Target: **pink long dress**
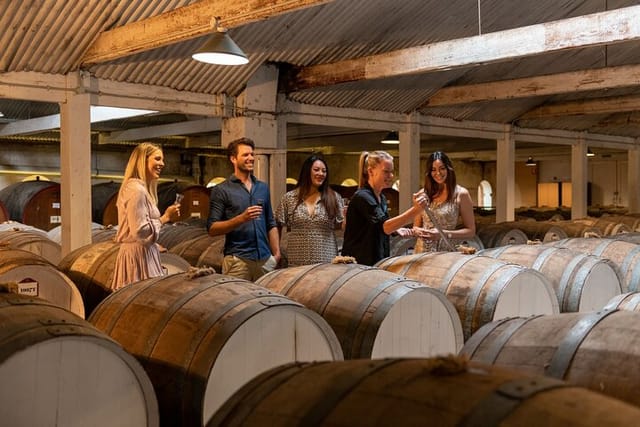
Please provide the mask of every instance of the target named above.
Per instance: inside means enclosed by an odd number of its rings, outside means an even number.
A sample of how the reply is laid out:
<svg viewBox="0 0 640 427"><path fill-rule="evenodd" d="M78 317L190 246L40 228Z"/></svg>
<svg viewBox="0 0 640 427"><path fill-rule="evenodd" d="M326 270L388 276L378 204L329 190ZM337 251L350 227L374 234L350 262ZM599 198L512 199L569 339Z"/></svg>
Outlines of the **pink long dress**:
<svg viewBox="0 0 640 427"><path fill-rule="evenodd" d="M156 243L161 226L160 213L157 207L153 202L142 180L133 178L128 180L119 195L117 203L119 227L116 239L120 246L116 261L111 289L116 290L124 286L152 277L157 277L164 274L160 260L160 253Z"/></svg>

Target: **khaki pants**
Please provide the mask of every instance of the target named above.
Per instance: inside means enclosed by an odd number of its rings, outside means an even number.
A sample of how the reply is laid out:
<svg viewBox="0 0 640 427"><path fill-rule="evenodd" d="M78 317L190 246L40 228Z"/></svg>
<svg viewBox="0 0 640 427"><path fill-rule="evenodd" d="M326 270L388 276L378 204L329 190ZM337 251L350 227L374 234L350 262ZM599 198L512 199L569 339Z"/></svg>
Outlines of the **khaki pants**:
<svg viewBox="0 0 640 427"><path fill-rule="evenodd" d="M252 260L246 259L233 255L228 255L223 258L222 267L222 274L240 278L251 281L254 281L263 275L275 269L276 265L276 259L272 256L263 260Z"/></svg>

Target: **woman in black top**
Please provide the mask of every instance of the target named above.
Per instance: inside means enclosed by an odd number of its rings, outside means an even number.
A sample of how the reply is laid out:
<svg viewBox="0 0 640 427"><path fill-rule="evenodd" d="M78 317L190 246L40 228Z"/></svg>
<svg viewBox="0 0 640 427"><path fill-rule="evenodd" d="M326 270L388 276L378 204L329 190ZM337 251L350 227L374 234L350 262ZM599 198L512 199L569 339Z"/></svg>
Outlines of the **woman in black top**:
<svg viewBox="0 0 640 427"><path fill-rule="evenodd" d="M372 265L390 255L389 242L389 235L395 231L402 236L411 236L415 233L413 229L403 228L403 225L412 223L414 217L423 210L426 200L423 189L413 195L413 204L411 208L396 217L390 218L386 198L382 193L383 189L391 187L394 177L394 168L393 157L385 151L361 152L359 165L360 175L359 188L349 202L347 213L342 255L354 257L359 264Z"/></svg>

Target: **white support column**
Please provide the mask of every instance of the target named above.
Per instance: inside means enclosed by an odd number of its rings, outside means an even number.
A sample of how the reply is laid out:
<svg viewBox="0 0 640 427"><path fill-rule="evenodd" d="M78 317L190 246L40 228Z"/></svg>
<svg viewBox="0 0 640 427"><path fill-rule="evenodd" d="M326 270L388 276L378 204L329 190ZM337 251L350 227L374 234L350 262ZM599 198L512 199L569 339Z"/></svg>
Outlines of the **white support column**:
<svg viewBox="0 0 640 427"><path fill-rule="evenodd" d="M512 126L505 126L503 137L497 140L497 168L496 170L498 179L496 185L496 222L513 221L515 213L515 138Z"/></svg>
<svg viewBox="0 0 640 427"><path fill-rule="evenodd" d="M580 136L576 143L572 145L571 156L572 203L571 210L571 219L577 219L587 217L587 182L588 178L587 161L587 145L584 136Z"/></svg>
<svg viewBox="0 0 640 427"><path fill-rule="evenodd" d="M249 80L245 89L237 98L237 110L234 117L223 120L221 141L224 148L231 141L243 137L251 138L256 144L256 148L277 149L277 123L275 115L277 99L278 69L275 65L264 65L257 70Z"/></svg>
<svg viewBox="0 0 640 427"><path fill-rule="evenodd" d="M60 103L61 120L60 153L61 177L61 225L62 229L61 238L63 256L75 249L91 243L91 154L90 95L83 91L82 83L75 76L69 75L69 85L74 85L79 93L68 96L65 102Z"/></svg>
<svg viewBox="0 0 640 427"><path fill-rule="evenodd" d="M277 205L282 198L286 191L287 165L287 124L286 119L279 117L277 120L277 143L278 149L271 154L270 171L270 175L269 179L272 205L275 209Z"/></svg>
<svg viewBox="0 0 640 427"><path fill-rule="evenodd" d="M243 93L237 97L237 110L234 117L223 120L221 142L223 147L227 147L230 141L243 137L251 138L256 144L256 153L254 175L260 180L269 183L273 201L280 191L271 177L279 175L280 171L275 172L273 168L282 168L282 159L272 159L273 153L279 149L279 125L276 117L278 69L275 65L262 65L249 80ZM286 156L285 158L284 174L286 175Z"/></svg>
<svg viewBox="0 0 640 427"><path fill-rule="evenodd" d="M269 182L269 155L262 153L258 148L255 153L254 170L254 174L256 177L258 179L265 182Z"/></svg>
<svg viewBox="0 0 640 427"><path fill-rule="evenodd" d="M640 150L636 149L628 150L628 199L629 197L628 210L629 213L636 213L640 212Z"/></svg>
<svg viewBox="0 0 640 427"><path fill-rule="evenodd" d="M420 138L420 121L418 112L407 115L407 127L399 132L400 145L399 148L399 164L396 168L400 178L399 199L399 212L401 213L410 208L412 204L412 194L418 190L423 185L423 181L420 172L420 151L421 147Z"/></svg>

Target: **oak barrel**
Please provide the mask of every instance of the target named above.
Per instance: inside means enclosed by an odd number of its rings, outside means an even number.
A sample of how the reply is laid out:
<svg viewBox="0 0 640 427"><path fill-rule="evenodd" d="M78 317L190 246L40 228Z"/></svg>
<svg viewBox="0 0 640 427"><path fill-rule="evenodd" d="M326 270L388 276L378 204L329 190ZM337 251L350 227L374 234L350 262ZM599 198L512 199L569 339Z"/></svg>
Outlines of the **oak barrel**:
<svg viewBox="0 0 640 427"><path fill-rule="evenodd" d="M438 359L389 359L369 361L363 360L302 364L289 364L275 368L255 378L231 397L208 423L207 427L230 426L329 426L352 427L389 426L489 427L590 426L595 427L636 425L640 412L640 408L592 391L549 378L528 375L476 363L465 365L460 362Z"/></svg>
<svg viewBox="0 0 640 427"><path fill-rule="evenodd" d="M208 235L207 231L204 228L192 225L183 222L167 223L161 227L158 237L158 243L169 250L170 250L177 245L185 241L199 237Z"/></svg>
<svg viewBox="0 0 640 427"><path fill-rule="evenodd" d="M67 275L75 284L81 293L87 317L101 301L113 292L111 288L116 259L120 244L112 241L104 241L86 245L74 250L65 256L58 265L59 269ZM191 267L185 260L174 254L164 252L160 254L161 263L167 270L168 275L186 271Z"/></svg>
<svg viewBox="0 0 640 427"><path fill-rule="evenodd" d="M554 222L552 221L516 221L508 223L511 227L516 228L524 232L529 240L545 242L563 239L568 237L565 231Z"/></svg>
<svg viewBox="0 0 640 427"><path fill-rule="evenodd" d="M10 220L9 214L6 208L2 202L0 200L0 223Z"/></svg>
<svg viewBox="0 0 640 427"><path fill-rule="evenodd" d="M640 291L631 292L623 293L612 298L604 307L604 309L612 310L616 309L632 311L636 311L640 312Z"/></svg>
<svg viewBox="0 0 640 427"><path fill-rule="evenodd" d="M0 247L0 283L8 284L13 283L19 283L24 286L29 285L30 293L61 307L84 319L85 315L84 306L81 295L73 282L51 262L40 256L24 250Z"/></svg>
<svg viewBox="0 0 640 427"><path fill-rule="evenodd" d="M118 224L117 196L122 183L111 181L92 185L91 197L92 221L105 226Z"/></svg>
<svg viewBox="0 0 640 427"><path fill-rule="evenodd" d="M478 238L482 241L484 248L490 248L514 244L523 244L527 243L527 235L519 229L499 224L487 224L485 225L479 225L477 232Z"/></svg>
<svg viewBox="0 0 640 427"><path fill-rule="evenodd" d="M607 259L574 251L564 248L535 245L512 245L481 251L479 255L488 256L506 262L510 262L534 269L543 274L552 284L558 299L560 312L585 312L601 309L612 298L622 292L620 280L616 266Z"/></svg>
<svg viewBox="0 0 640 427"><path fill-rule="evenodd" d="M224 236L216 236L212 237L207 234L204 234L198 237L183 241L173 246L169 251L183 258L193 266L198 267L213 267L217 272L221 272L222 263L224 256L223 252L225 240Z"/></svg>
<svg viewBox="0 0 640 427"><path fill-rule="evenodd" d="M580 222L569 220L563 221L556 221L555 224L562 229L568 238L588 237L591 235L600 236L604 235L600 227L595 226L590 223Z"/></svg>
<svg viewBox="0 0 640 427"><path fill-rule="evenodd" d="M13 183L1 190L0 191L0 200L7 209L11 220L16 221L39 228L46 231L61 223L60 198L60 184L52 181L42 181L36 180Z"/></svg>
<svg viewBox="0 0 640 427"><path fill-rule="evenodd" d="M552 286L548 279L537 271L517 264L507 263L489 257L474 255L466 255L456 252L435 252L393 257L382 260L376 266L425 284L444 293L456 308L461 320L465 340L483 325L497 319L507 317L559 313L558 301Z"/></svg>
<svg viewBox="0 0 640 427"><path fill-rule="evenodd" d="M613 217L603 216L604 217L597 218L589 217L578 219L573 220L573 222L588 225L593 227L597 227L601 232L601 236L610 236L618 234L627 233L633 231L629 226Z"/></svg>
<svg viewBox="0 0 640 427"><path fill-rule="evenodd" d="M117 226L104 226L98 223L92 222L91 227L92 239L92 243L94 243L109 240L113 240L117 233ZM48 238L61 245L62 240L62 236L61 234L62 230L62 226L56 226L47 232Z"/></svg>
<svg viewBox="0 0 640 427"><path fill-rule="evenodd" d="M128 353L115 341L86 321L66 310L41 299L11 294L0 294L0 340L2 344L0 352L0 396L3 402L0 406L0 418L3 426L83 426L104 427L121 426L138 427L159 425L158 407L153 388L148 376L138 361Z"/></svg>
<svg viewBox="0 0 640 427"><path fill-rule="evenodd" d="M40 233L44 235L48 235L48 231L46 231L40 228L18 222L18 221L9 220L0 224L0 231L28 231L36 233Z"/></svg>
<svg viewBox="0 0 640 427"><path fill-rule="evenodd" d="M90 322L122 344L125 349L139 359L145 368L154 386L159 403L162 426L190 426L203 425L229 396L245 383L272 367L295 361L342 360L342 354L335 334L321 317L294 301L271 292L248 281L218 274L198 274L183 273L141 281L136 285L122 288L103 301L91 315Z"/></svg>
<svg viewBox="0 0 640 427"><path fill-rule="evenodd" d="M636 244L619 240L606 238L571 238L549 243L549 244L558 247L564 247L576 251L609 259L619 270L622 288L622 292L634 291L639 290L640 282L640 246Z"/></svg>
<svg viewBox="0 0 640 427"><path fill-rule="evenodd" d="M475 333L460 352L475 361L520 370L529 374L550 376L621 399L640 406L640 395L637 388L640 383L640 371L636 367L640 352L640 313L620 310L601 310L588 313L570 313L522 318L503 319L486 325Z"/></svg>
<svg viewBox="0 0 640 427"><path fill-rule="evenodd" d="M19 230L15 231L0 231L0 246L4 246L16 249L21 249L43 257L44 258L55 265L57 265L61 259L61 248L60 244L53 241L47 235L40 232L35 232L24 230Z"/></svg>
<svg viewBox="0 0 640 427"><path fill-rule="evenodd" d="M174 181L172 182L162 182L158 184L158 204L160 212L164 212L166 208L175 202L177 193L181 193L184 197L181 203L180 214L180 221L185 221L191 218L202 219L207 219L209 213L210 189L202 185L194 183L181 181Z"/></svg>
<svg viewBox="0 0 640 427"><path fill-rule="evenodd" d="M273 271L259 278L256 283L299 302L319 314L330 324L340 341L345 359L360 358L408 357L424 357L457 352L463 342L460 322L453 306L443 294L418 282L377 268L354 264L314 264Z"/></svg>
<svg viewBox="0 0 640 427"><path fill-rule="evenodd" d="M629 243L640 244L640 232L636 231L632 231L634 232L627 233L623 233L610 236L608 236L608 238L616 240L628 242Z"/></svg>

